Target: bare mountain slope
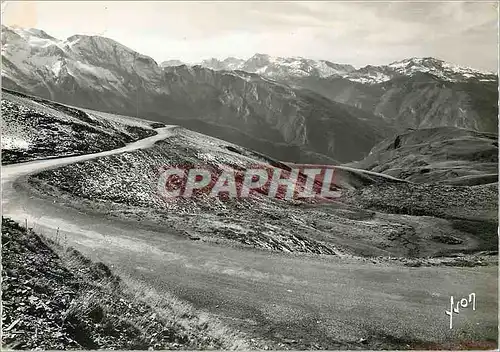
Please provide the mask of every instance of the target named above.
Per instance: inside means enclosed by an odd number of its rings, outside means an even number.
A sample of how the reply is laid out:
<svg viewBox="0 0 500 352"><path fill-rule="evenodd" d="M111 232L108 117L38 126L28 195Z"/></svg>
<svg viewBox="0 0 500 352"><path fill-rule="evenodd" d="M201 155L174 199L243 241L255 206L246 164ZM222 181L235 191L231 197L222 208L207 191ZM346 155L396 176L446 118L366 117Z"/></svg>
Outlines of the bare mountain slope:
<svg viewBox="0 0 500 352"><path fill-rule="evenodd" d="M128 283L139 283L154 291L153 299L173 294L214 315L238 330L255 337L273 340L266 348L276 349L409 348L459 348L496 346L497 328L496 260L492 252L498 248L497 225L498 185L464 186L416 184L375 173L347 167L335 167L334 187L342 193L336 201L289 201L261 196L242 199L207 197L203 191L194 197L162 198L158 188L160 167L204 165L216 173L228 169L243 170L256 163L285 170L290 167L279 161L243 147L183 129L170 126L158 130L158 134L122 148L108 152L5 166L2 171L3 211L17 221L28 221L55 239L60 229L71 244L92 258L108 264ZM447 307L450 292L467 292L469 285L462 278L474 274L471 279L479 283L477 294L487 302L460 327L470 329L466 337L459 330L449 331L446 317L435 306ZM367 313L373 318L369 323L362 322ZM419 311L419 319L414 319L415 311Z"/></svg>
<svg viewBox="0 0 500 352"><path fill-rule="evenodd" d="M498 124L498 79L485 80L475 77L454 81L445 80L430 73L416 72L409 76L399 76L380 83L366 84L338 77L322 78L307 77L289 80L293 86L310 89L332 100L357 107L381 117L389 124L398 130L403 131L408 128L428 128L444 126L452 126L471 129L486 132L496 133Z"/></svg>

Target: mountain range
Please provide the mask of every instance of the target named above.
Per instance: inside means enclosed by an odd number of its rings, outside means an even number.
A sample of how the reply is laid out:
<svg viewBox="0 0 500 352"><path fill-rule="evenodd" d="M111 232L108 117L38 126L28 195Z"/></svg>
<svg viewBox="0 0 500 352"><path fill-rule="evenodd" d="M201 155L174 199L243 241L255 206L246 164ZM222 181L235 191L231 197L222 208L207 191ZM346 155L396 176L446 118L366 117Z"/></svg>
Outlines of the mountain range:
<svg viewBox="0 0 500 352"><path fill-rule="evenodd" d="M240 70L248 72L255 73L272 78L280 78L293 76L300 77L312 76L319 77L326 77L334 75L345 75L356 70L352 65L337 64L326 60L315 60L298 57L274 57L264 54L256 54L247 60L236 59L231 57L221 61L213 58L208 60L203 60L199 65L216 70ZM161 66L166 66L165 61Z"/></svg>
<svg viewBox="0 0 500 352"><path fill-rule="evenodd" d="M259 53L246 60L231 57L221 60L214 58L203 60L199 63L191 66L197 65L216 70L240 70L259 74L271 78L306 77L342 77L354 82L373 84L385 82L401 76L410 76L416 73L428 73L446 81L454 82L466 80L471 78L486 82L496 80L496 75L492 73L451 64L444 61L430 57L422 58L411 58L393 62L387 65L377 66L370 65L357 69L353 65L335 63L325 60L316 60L299 57L276 57ZM190 65L179 60L169 60L161 63L162 67Z"/></svg>
<svg viewBox="0 0 500 352"><path fill-rule="evenodd" d="M177 60L170 60L159 65L156 61L108 38L97 36L75 35L61 41L40 30L2 26L2 86L10 89L80 107L135 116L167 123L178 124L196 131L227 140L286 161L343 163L364 158L375 144L397 132L412 128L451 126L486 132L497 132L498 118L498 76L494 74L457 66L432 58L413 58L382 66L368 66L358 69L350 65L295 57L281 58L258 54L247 60L233 58L205 60L198 65L186 65Z"/></svg>

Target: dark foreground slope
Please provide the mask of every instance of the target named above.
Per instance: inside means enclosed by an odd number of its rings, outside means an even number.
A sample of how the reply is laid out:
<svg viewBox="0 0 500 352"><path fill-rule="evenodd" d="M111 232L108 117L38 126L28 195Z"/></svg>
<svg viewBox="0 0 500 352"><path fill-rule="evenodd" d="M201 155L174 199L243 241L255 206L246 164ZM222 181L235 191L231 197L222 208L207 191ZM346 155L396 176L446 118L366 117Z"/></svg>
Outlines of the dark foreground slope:
<svg viewBox="0 0 500 352"><path fill-rule="evenodd" d="M213 324L198 322L198 317L185 311L182 317L176 316L178 307L153 306L142 296L126 287L119 277L115 276L107 266L101 263L94 263L72 248L65 248L65 237L59 236L53 241L27 230L8 218L2 218L2 346L6 348L55 350L60 349L140 349L220 349L232 347L238 340L237 336L216 337L213 333ZM187 328L187 321L191 324L191 329Z"/></svg>
<svg viewBox="0 0 500 352"><path fill-rule="evenodd" d="M127 143L156 134L152 128L160 125L146 120L140 120L112 115L102 116L98 113L93 113L60 104L47 100L7 90L2 88L1 114L2 120L2 164L21 162L51 157L55 157L93 153L122 147Z"/></svg>
<svg viewBox="0 0 500 352"><path fill-rule="evenodd" d="M358 162L350 163L350 166L382 173L417 183L431 183L435 182L458 185L474 185L498 182L498 135L494 134L452 127L440 127L417 130L410 130L387 139L375 146L366 158Z"/></svg>

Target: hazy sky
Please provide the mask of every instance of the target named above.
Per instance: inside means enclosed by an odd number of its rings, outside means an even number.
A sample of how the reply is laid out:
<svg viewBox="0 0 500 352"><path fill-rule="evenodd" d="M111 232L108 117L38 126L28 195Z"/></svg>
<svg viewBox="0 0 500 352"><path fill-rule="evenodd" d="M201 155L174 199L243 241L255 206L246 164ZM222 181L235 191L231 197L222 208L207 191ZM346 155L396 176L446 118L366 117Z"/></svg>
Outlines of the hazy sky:
<svg viewBox="0 0 500 352"><path fill-rule="evenodd" d="M258 52L278 56L300 56L362 66L369 64L383 64L409 57L432 56L466 66L493 71L498 71L498 7L496 2L303 2L149 2L101 1L87 2L65 1L27 1L2 3L3 24L39 28L60 39L76 34L104 35L111 38L141 53L153 57L158 63L170 59L179 59L186 62L196 62L209 57L223 58L230 56L247 58Z"/></svg>

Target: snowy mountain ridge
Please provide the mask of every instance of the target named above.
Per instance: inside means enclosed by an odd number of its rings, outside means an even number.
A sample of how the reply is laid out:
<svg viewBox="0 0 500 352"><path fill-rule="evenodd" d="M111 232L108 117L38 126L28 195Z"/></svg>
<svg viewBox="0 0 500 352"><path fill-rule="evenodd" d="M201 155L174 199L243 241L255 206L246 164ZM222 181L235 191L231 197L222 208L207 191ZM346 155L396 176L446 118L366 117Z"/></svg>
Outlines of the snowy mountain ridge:
<svg viewBox="0 0 500 352"><path fill-rule="evenodd" d="M22 87L28 84L38 85L42 83L49 87L46 83L62 83L67 79L75 80L80 84L94 87L99 90L111 89L120 92L126 92L127 77L133 76L148 81L157 79L161 74L161 69L152 58L142 55L123 45L111 39L98 36L74 35L64 40L57 39L38 29L27 29L16 27L2 26L2 76Z"/></svg>
<svg viewBox="0 0 500 352"><path fill-rule="evenodd" d="M239 70L258 74L269 78L280 79L291 77L317 77L321 78L338 77L365 84L376 84L385 82L401 76L411 76L417 73L424 73L431 74L445 81L455 82L473 78L484 81L494 81L497 76L493 73L453 64L442 60L429 57L423 58L411 58L393 62L387 65L376 66L370 65L357 69L351 65L334 63L326 60L316 60L299 57L275 57L264 54L256 54L247 60L239 59L231 57L221 60L214 58L208 59L192 65L198 65L215 70L225 70L230 71ZM190 65L177 60L171 60L161 63L161 67L176 66L183 64Z"/></svg>
<svg viewBox="0 0 500 352"><path fill-rule="evenodd" d="M259 53L246 60L230 57L223 60L219 60L215 58L207 59L192 65L198 65L215 70L240 70L265 76L269 78L302 77L312 76L324 78L334 75L343 75L355 70L352 65L342 64L338 64L325 60L314 60L296 56L294 57L277 57ZM175 60L169 60L161 64L162 67L173 66L177 66L177 63L172 64Z"/></svg>
<svg viewBox="0 0 500 352"><path fill-rule="evenodd" d="M2 75L22 86L21 82L26 81L26 76L40 80L56 80L68 75L92 85L95 80L105 79L108 88L120 91L125 91L122 85L127 83L121 74L117 76L111 68L117 68L125 74L136 76L140 79L156 81L165 67L182 65L181 60L170 60L163 62L160 66L151 58L141 54L109 38L98 36L74 35L64 40L56 39L42 30L31 28L9 27L2 25L2 58L3 62ZM239 70L278 80L290 78L316 77L321 78L338 77L368 85L382 83L403 76L411 76L417 73L431 74L442 80L453 82L475 79L482 81L493 81L497 79L496 74L456 65L434 58L410 58L379 66L370 65L357 69L353 65L335 63L325 60L316 60L299 57L277 57L264 54L256 54L247 60L230 57L223 60L212 58L195 64L215 70L235 71Z"/></svg>
<svg viewBox="0 0 500 352"><path fill-rule="evenodd" d="M454 82L463 81L473 78L483 81L493 81L497 79L497 75L493 73L453 64L435 58L428 57L424 58L411 58L393 62L388 65L380 66L373 66L369 65L348 74L343 77L353 81L368 84L375 84L385 82L400 76L411 76L417 73L427 73L446 81Z"/></svg>
<svg viewBox="0 0 500 352"><path fill-rule="evenodd" d="M368 130L388 124L400 128L427 128L439 126L453 126L490 132L498 129L498 79L496 75L458 66L433 58L411 58L380 66L370 65L357 69L350 65L342 65L323 60L313 60L300 57L282 58L258 53L247 60L230 57L223 60L214 59L206 60L200 65L184 65L179 61L166 62L159 66L152 58L142 55L111 39L98 36L75 35L61 41L40 30L13 28L2 26L2 86L11 90L34 95L76 106L137 116L141 114L165 121L169 119L188 124L185 119L198 119L206 124L201 132L213 133L228 139L235 138L233 132L219 130L218 125L232 123L235 129L250 136L259 136L264 132L262 126L270 126L266 133L272 142L303 143L306 134L300 133L311 115L322 116L315 108L336 116L344 116L350 108L357 121L371 122L376 126L353 126L353 131ZM337 160L359 157L329 154L332 146L322 145L317 149L320 154L334 156ZM256 146L267 152L267 146L249 138L247 146L252 148ZM288 157L288 149L280 158Z"/></svg>

